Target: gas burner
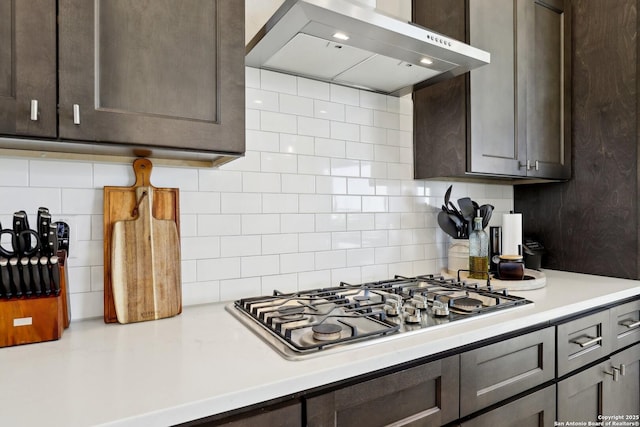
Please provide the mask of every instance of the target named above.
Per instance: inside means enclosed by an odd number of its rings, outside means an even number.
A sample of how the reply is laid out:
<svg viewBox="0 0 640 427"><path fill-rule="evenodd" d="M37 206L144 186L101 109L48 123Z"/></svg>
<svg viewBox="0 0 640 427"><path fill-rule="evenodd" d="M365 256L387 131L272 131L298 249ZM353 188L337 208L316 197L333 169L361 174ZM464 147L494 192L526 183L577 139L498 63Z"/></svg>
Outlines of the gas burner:
<svg viewBox="0 0 640 427"><path fill-rule="evenodd" d="M273 295L242 299L229 306L228 310L286 355L292 357L307 355L332 348L398 333L409 332L445 324L531 303L527 300L487 286L483 283L463 282L436 275L425 275L414 277L396 276L392 279L355 285L342 282L339 286L298 292L288 294L275 291Z"/></svg>
<svg viewBox="0 0 640 427"><path fill-rule="evenodd" d="M313 338L319 341L333 341L341 338L342 327L338 324L326 323L321 323L312 327L313 334Z"/></svg>

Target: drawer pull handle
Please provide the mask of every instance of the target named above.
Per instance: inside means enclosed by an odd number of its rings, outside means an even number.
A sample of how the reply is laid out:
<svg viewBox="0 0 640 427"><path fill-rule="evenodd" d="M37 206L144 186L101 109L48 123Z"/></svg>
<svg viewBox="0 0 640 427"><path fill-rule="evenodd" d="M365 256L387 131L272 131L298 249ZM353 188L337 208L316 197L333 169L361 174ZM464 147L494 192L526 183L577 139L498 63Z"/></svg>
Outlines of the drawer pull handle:
<svg viewBox="0 0 640 427"><path fill-rule="evenodd" d="M30 120L33 121L38 121L39 112L38 109L38 100L34 99L32 99L30 105Z"/></svg>
<svg viewBox="0 0 640 427"><path fill-rule="evenodd" d="M594 338L586 335L579 337L570 341L572 343L580 345L580 347L584 348L600 342L602 341L602 337L600 336Z"/></svg>
<svg viewBox="0 0 640 427"><path fill-rule="evenodd" d="M632 329L636 328L640 326L640 321L636 321L632 319L626 319L624 320L619 322L619 326L620 325L627 327L628 329Z"/></svg>

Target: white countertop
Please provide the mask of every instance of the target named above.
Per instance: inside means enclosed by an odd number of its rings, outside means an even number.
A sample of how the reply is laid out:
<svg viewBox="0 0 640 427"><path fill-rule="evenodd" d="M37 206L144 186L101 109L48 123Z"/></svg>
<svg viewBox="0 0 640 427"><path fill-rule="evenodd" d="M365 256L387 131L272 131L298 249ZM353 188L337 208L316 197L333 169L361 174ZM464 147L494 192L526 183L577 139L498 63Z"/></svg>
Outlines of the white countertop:
<svg viewBox="0 0 640 427"><path fill-rule="evenodd" d="M125 325L113 324L105 325L101 319L72 322L60 340L0 349L0 426L79 426L102 425L125 426L165 426L200 418L272 399L440 352L640 294L640 282L636 281L546 270L547 286L541 289L513 293L531 300L534 304L467 321L460 321L387 340L370 341L372 345L330 353L302 361L290 361L283 358L224 309L225 303L185 308L181 315L169 319Z"/></svg>

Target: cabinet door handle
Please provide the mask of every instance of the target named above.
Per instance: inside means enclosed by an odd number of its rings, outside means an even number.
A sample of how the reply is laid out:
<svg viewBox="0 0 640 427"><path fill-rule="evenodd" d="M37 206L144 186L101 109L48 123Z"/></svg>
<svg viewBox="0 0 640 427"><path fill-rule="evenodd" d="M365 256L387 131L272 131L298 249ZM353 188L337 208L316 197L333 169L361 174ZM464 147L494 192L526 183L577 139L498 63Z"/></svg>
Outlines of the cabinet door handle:
<svg viewBox="0 0 640 427"><path fill-rule="evenodd" d="M80 108L79 104L73 104L73 124L76 125L80 125Z"/></svg>
<svg viewBox="0 0 640 427"><path fill-rule="evenodd" d="M625 376L626 374L626 366L624 364L620 364L619 368L618 369L620 373L621 376Z"/></svg>
<svg viewBox="0 0 640 427"><path fill-rule="evenodd" d="M534 167L536 171L539 171L539 161L537 160L535 160Z"/></svg>
<svg viewBox="0 0 640 427"><path fill-rule="evenodd" d="M619 381L619 379L620 373L618 368L613 367L611 372L604 371L603 370L604 374L609 375L613 377L613 381L615 382Z"/></svg>
<svg viewBox="0 0 640 427"><path fill-rule="evenodd" d="M38 100L36 99L32 99L30 105L30 120L33 121L38 121L39 112L38 109Z"/></svg>
<svg viewBox="0 0 640 427"><path fill-rule="evenodd" d="M531 168L531 164L530 160L527 160L526 163L518 162L518 167L519 169L524 168L527 170L530 170Z"/></svg>
<svg viewBox="0 0 640 427"><path fill-rule="evenodd" d="M639 325L640 327L640 321L636 321L632 319L626 319L624 320L619 322L619 326L620 325L627 327L629 329L633 329L638 327Z"/></svg>
<svg viewBox="0 0 640 427"><path fill-rule="evenodd" d="M594 338L586 335L584 335L569 341L572 343L580 345L580 347L584 348L590 346L599 342L602 341L602 337L600 336Z"/></svg>

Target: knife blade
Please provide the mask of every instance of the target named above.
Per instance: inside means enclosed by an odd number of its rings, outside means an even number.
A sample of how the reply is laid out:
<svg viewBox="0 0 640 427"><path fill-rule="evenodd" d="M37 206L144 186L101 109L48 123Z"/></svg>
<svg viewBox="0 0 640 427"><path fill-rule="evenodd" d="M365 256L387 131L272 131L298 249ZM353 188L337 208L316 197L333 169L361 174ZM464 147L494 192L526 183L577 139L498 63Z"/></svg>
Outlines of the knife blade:
<svg viewBox="0 0 640 427"><path fill-rule="evenodd" d="M53 292L56 296L59 295L59 288L57 294L55 289L52 289L51 282L49 267L48 262L48 258L43 256L44 257L40 257L39 264L40 262L40 272L41 280L45 290L45 295L49 295Z"/></svg>
<svg viewBox="0 0 640 427"><path fill-rule="evenodd" d="M38 296L42 295L43 292L42 287L42 281L40 276L39 261L38 257L35 256L30 258L31 275L33 281L35 294Z"/></svg>
<svg viewBox="0 0 640 427"><path fill-rule="evenodd" d="M8 264L8 258L0 258L0 282L4 290L4 295L7 299L11 298L13 294L12 291L10 281L11 283Z"/></svg>
<svg viewBox="0 0 640 427"><path fill-rule="evenodd" d="M9 259L9 270L11 278L12 287L15 292L16 297L21 297L23 293L22 288L20 284L20 276L18 264L19 262L18 258L12 257L14 258Z"/></svg>
<svg viewBox="0 0 640 427"><path fill-rule="evenodd" d="M60 293L61 289L60 281L59 260L59 256L53 255L55 256L50 257L49 261L51 270L51 280L53 288L57 295Z"/></svg>
<svg viewBox="0 0 640 427"><path fill-rule="evenodd" d="M22 257L20 260L21 280L24 290L26 296L29 297L33 294L32 289L31 275L29 271L29 257Z"/></svg>

